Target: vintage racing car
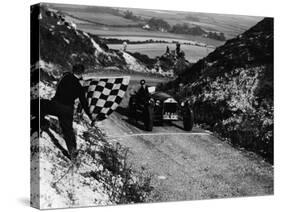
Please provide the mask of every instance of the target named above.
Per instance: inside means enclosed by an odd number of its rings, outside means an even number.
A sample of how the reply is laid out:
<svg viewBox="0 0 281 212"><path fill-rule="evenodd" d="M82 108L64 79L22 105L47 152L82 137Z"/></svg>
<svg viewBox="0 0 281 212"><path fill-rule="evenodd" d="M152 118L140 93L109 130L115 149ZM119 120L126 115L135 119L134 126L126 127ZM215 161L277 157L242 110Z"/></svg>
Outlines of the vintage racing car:
<svg viewBox="0 0 281 212"><path fill-rule="evenodd" d="M187 103L187 102L179 102L175 100L172 96L166 93L162 92L152 92L148 99L143 99L139 97L135 94L131 95L129 102L129 119L133 121L139 120L143 121L144 125L144 129L148 131L152 131L154 123L158 123L161 126L164 122L169 123L173 121L183 120L183 126L185 131L191 131L193 126L193 112Z"/></svg>

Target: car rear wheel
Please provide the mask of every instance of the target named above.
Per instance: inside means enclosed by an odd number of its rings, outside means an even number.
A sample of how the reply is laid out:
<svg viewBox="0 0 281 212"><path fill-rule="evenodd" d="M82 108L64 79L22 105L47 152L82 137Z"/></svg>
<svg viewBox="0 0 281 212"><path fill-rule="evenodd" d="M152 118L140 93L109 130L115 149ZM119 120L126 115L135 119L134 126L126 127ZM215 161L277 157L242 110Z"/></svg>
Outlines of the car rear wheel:
<svg viewBox="0 0 281 212"><path fill-rule="evenodd" d="M186 106L184 110L183 117L183 122L184 130L189 131L191 131L193 127L194 119L194 117L192 109L188 106Z"/></svg>
<svg viewBox="0 0 281 212"><path fill-rule="evenodd" d="M144 127L146 131L152 131L153 127L153 107L149 105L150 106L145 107L144 114Z"/></svg>

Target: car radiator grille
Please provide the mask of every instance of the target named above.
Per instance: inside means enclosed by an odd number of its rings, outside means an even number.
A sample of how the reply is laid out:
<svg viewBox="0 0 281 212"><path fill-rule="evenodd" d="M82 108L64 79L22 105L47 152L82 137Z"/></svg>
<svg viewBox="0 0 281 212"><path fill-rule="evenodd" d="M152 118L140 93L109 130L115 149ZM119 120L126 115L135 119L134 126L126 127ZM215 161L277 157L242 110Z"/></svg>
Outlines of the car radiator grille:
<svg viewBox="0 0 281 212"><path fill-rule="evenodd" d="M165 112L172 113L176 113L177 111L177 103L164 103L164 114Z"/></svg>

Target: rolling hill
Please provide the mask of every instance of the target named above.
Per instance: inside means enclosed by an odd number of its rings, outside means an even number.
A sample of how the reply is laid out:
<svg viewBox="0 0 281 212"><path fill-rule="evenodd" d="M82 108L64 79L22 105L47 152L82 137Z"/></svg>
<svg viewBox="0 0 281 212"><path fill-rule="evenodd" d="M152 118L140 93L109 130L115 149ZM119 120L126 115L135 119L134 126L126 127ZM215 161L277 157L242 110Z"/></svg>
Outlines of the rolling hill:
<svg viewBox="0 0 281 212"><path fill-rule="evenodd" d="M32 103L40 98L52 99L55 93L57 83L64 71L69 71L72 65L79 62L83 62L88 70L113 68L117 71L121 69L125 72L146 70L144 65L138 63L137 59L125 52L108 50L106 46L96 36L77 30L75 24L66 20L64 16L57 12L48 8L36 5L31 7L31 20L36 22L39 18L40 46L40 59L32 57L31 64L31 130L31 143L30 147L31 165L30 169L31 173L31 206L42 209L94 206L122 204L136 202L144 202L147 195L152 189L149 185L150 178L133 171L127 164L125 154L128 150L119 145L114 145L107 140L97 126L91 126L85 119L75 113L73 120L73 127L75 131L78 151L77 162L71 162L57 116L46 116L46 126L43 130L42 121L38 130L38 122L34 122L35 118L39 114L38 101L36 106Z"/></svg>
<svg viewBox="0 0 281 212"><path fill-rule="evenodd" d="M226 36L227 39L232 38L243 32L255 24L262 19L262 17L252 16L246 16L226 14L203 13L197 12L174 11L156 10L132 8L120 8L106 7L90 6L76 5L54 4L47 4L51 7L73 16L90 22L94 23L101 24L106 26L122 26L123 27L142 25L152 18L159 18L167 21L170 25L183 24L188 24L202 27L202 29L209 31L216 31L223 32ZM127 10L131 12L137 17L135 20L124 18L124 14ZM147 35L147 31L135 28L132 28L136 35ZM163 35L171 36L168 33L159 33ZM116 27L111 29L113 35ZM88 28L95 27L97 26L88 26ZM87 25L85 22L81 25Z"/></svg>
<svg viewBox="0 0 281 212"><path fill-rule="evenodd" d="M47 64L50 66L56 67L56 71L61 73L68 70L71 70L73 64L78 63L83 63L87 72L93 72L107 70L113 70L116 72L125 74L137 72L140 73L148 73L155 74L159 76L167 76L172 74L168 72L159 71L146 65L126 51L109 49L107 45L97 36L77 29L77 25L69 19L65 15L54 9L48 8L46 5L42 4L39 18L40 48L40 61L35 61L35 62Z"/></svg>
<svg viewBox="0 0 281 212"><path fill-rule="evenodd" d="M196 122L216 132L223 137L228 139L234 144L251 150L257 152L273 162L273 18L266 18L242 34L228 41L222 46L217 49L185 71L178 79L163 87L173 93L180 82L185 85L185 89L177 94L183 98L187 98L194 110L195 118Z"/></svg>

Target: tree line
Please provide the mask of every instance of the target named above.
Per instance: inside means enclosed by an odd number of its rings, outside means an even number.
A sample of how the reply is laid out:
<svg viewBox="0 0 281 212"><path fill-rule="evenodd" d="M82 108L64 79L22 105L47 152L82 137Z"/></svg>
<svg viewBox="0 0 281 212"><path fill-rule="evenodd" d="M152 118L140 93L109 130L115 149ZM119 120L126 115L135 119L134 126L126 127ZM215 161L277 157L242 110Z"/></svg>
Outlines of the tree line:
<svg viewBox="0 0 281 212"><path fill-rule="evenodd" d="M151 19L145 20L147 25L149 26L148 30L152 30L164 32L168 32L178 34L186 34L200 36L204 36L213 39L223 41L227 40L226 39L224 33L220 32L208 31L206 31L199 26L196 26L185 23L181 24L176 24L172 26L166 21L160 18L158 18L152 17ZM144 21L138 16L134 15L131 11L128 10L124 12L124 18L129 19L136 21L140 20Z"/></svg>

